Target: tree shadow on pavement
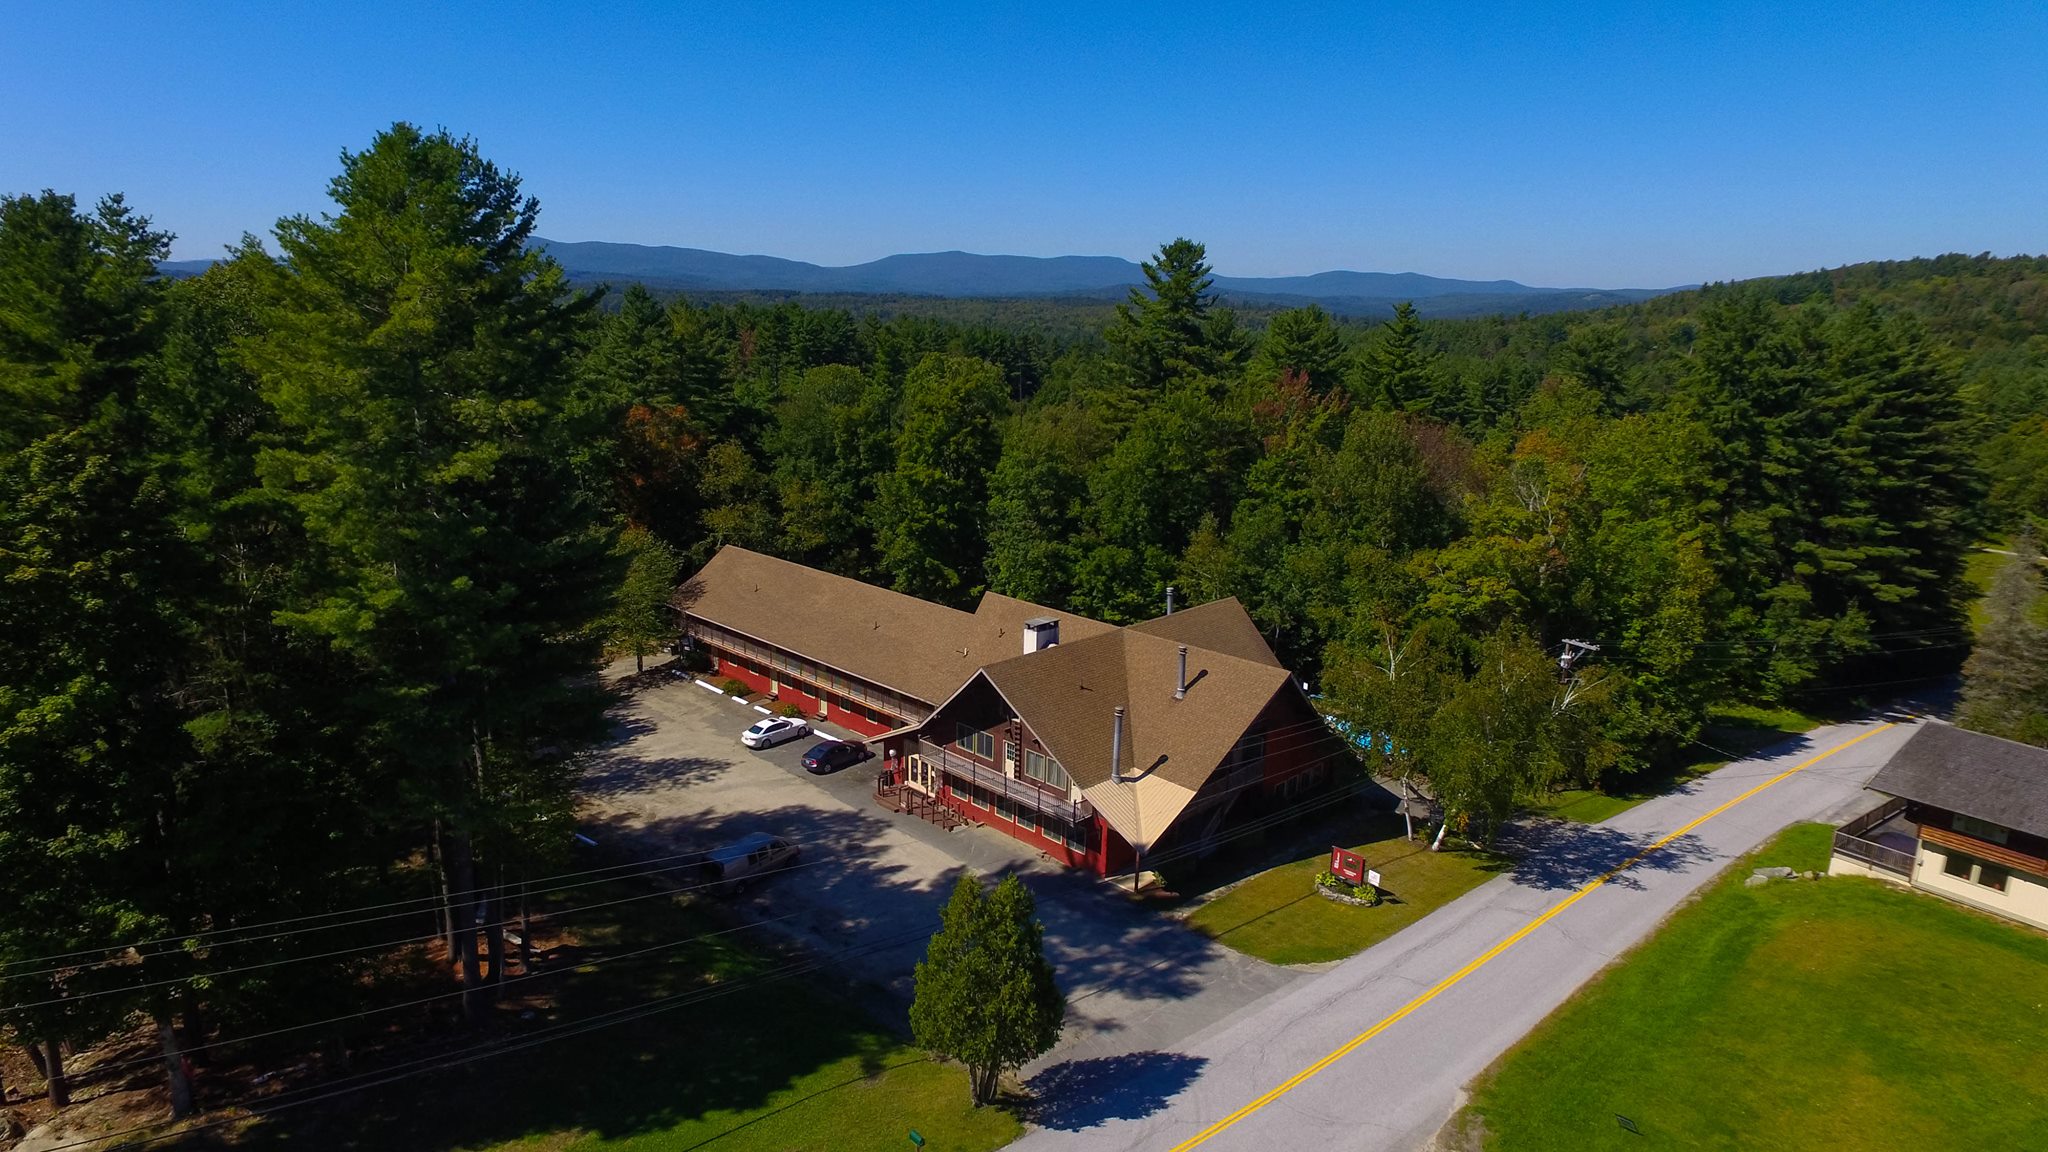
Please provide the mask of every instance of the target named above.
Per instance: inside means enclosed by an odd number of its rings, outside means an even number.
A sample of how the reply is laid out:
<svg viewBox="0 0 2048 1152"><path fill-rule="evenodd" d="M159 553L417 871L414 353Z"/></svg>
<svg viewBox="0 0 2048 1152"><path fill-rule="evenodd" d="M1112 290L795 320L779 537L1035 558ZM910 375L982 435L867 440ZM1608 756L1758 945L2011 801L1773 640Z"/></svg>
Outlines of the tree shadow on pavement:
<svg viewBox="0 0 2048 1152"><path fill-rule="evenodd" d="M610 751L584 762L580 783L582 794L593 799L608 800L629 796L650 788L686 786L715 776L731 767L731 762L699 757L653 757Z"/></svg>
<svg viewBox="0 0 2048 1152"><path fill-rule="evenodd" d="M1202 990L1202 965L1225 952L1219 945L1155 910L1129 904L1086 872L1031 873L1021 877L1036 899L1039 918L1046 926L1046 948L1072 1003L1112 991L1137 1000L1182 999Z"/></svg>
<svg viewBox="0 0 2048 1152"><path fill-rule="evenodd" d="M1126 1055L1071 1061L1049 1067L1032 1078L1027 1084L1039 1101L1029 1112L1030 1120L1048 1129L1071 1132L1094 1127L1113 1120L1135 1120L1154 1114L1194 1082L1208 1062L1204 1058L1169 1052L1145 1051Z"/></svg>
<svg viewBox="0 0 2048 1152"><path fill-rule="evenodd" d="M1697 837L1688 833L1650 851L1657 838L1646 834L1630 833L1602 825L1581 825L1552 822L1528 834L1526 843L1517 845L1521 858L1507 868L1517 886L1546 890L1574 890L1605 876L1607 884L1640 889L1639 874L1645 871L1676 872L1715 858L1716 853Z"/></svg>

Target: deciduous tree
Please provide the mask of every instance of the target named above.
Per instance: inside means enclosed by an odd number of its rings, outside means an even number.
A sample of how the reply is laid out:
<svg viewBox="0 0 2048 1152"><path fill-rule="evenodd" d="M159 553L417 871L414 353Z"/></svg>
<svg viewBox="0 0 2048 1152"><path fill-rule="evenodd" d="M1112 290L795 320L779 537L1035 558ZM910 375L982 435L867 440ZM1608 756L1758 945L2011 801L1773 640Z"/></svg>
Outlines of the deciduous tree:
<svg viewBox="0 0 2048 1152"><path fill-rule="evenodd" d="M1002 374L994 365L969 357L933 354L921 361L906 377L894 467L881 478L876 528L883 566L899 591L944 602L961 602L982 585L989 478L1000 452L999 419L1009 404Z"/></svg>

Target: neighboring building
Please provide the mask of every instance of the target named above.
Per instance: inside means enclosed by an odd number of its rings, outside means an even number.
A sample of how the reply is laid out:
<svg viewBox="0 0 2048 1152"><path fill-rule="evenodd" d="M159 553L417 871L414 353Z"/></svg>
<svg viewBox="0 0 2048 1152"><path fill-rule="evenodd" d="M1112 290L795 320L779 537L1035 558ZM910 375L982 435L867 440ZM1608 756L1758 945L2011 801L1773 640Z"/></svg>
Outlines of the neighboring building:
<svg viewBox="0 0 2048 1152"><path fill-rule="evenodd" d="M1110 874L1139 866L1148 853L1202 854L1232 825L1323 783L1345 752L1235 599L1226 599L1123 628L990 593L971 614L729 546L683 587L678 599L689 637L715 659L717 672L867 736L883 747L883 785L1002 831L1072 866Z"/></svg>
<svg viewBox="0 0 2048 1152"><path fill-rule="evenodd" d="M1837 833L1829 873L1869 875L1905 884L2048 930L2048 750L1932 721L1922 726L1873 778L1868 787L1893 799Z"/></svg>

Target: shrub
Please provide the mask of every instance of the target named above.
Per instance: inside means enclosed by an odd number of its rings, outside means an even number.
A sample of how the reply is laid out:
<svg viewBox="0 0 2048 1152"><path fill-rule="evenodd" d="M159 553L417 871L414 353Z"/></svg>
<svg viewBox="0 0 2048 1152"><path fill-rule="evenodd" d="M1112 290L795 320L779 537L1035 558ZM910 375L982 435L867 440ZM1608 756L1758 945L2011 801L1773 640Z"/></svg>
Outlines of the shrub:
<svg viewBox="0 0 2048 1152"><path fill-rule="evenodd" d="M1377 905L1382 899L1378 890L1370 884L1355 885L1343 878L1329 871L1324 871L1317 876L1315 882L1318 886L1340 895L1363 901L1369 906Z"/></svg>
<svg viewBox="0 0 2048 1152"><path fill-rule="evenodd" d="M720 688L729 695L738 696L747 696L752 690L748 684L736 678L728 678L721 683Z"/></svg>
<svg viewBox="0 0 2048 1152"><path fill-rule="evenodd" d="M784 702L775 707L774 712L777 716L788 718L801 718L804 714L802 709L794 703Z"/></svg>

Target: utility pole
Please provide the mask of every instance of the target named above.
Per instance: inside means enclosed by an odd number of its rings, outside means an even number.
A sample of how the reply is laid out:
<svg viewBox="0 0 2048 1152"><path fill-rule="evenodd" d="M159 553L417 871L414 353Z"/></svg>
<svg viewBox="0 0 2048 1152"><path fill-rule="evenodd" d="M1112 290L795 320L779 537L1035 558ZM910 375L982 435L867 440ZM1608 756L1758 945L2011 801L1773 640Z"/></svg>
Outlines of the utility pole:
<svg viewBox="0 0 2048 1152"><path fill-rule="evenodd" d="M1574 666L1583 656L1600 651L1600 646L1586 641L1567 638L1562 641L1563 649L1557 660L1561 682L1570 679Z"/></svg>

